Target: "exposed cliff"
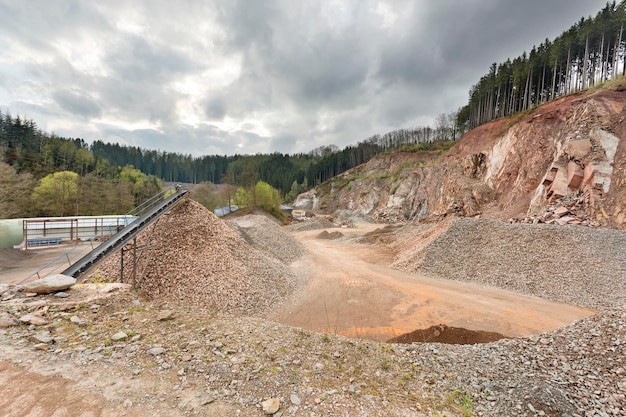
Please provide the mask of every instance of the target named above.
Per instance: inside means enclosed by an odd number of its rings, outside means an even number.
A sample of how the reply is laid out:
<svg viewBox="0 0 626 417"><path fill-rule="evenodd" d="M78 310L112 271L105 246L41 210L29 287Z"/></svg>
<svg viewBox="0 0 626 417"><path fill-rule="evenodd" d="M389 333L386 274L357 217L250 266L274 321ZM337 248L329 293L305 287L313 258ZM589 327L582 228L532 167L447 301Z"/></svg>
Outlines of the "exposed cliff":
<svg viewBox="0 0 626 417"><path fill-rule="evenodd" d="M626 87L615 83L564 97L515 117L495 121L481 126L469 132L447 152L438 151L382 155L331 180L300 196L296 202L297 207L328 212L347 210L360 212L377 220L394 222L447 214L486 217L505 220L600 226L626 229Z"/></svg>

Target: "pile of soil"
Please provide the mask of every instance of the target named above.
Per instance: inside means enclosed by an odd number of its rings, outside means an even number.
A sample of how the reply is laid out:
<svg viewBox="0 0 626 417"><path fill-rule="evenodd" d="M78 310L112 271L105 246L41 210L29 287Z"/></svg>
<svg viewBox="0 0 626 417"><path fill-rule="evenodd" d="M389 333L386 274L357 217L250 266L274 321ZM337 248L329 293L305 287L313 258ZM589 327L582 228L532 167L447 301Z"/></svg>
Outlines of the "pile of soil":
<svg viewBox="0 0 626 417"><path fill-rule="evenodd" d="M0 273L5 270L13 269L14 265L25 260L29 258L34 254L33 251L24 251L16 249L7 248L5 249L0 249Z"/></svg>
<svg viewBox="0 0 626 417"><path fill-rule="evenodd" d="M357 243L370 244L376 244L387 245L391 244L395 242L395 236L394 232L395 232L402 226L389 224L364 234L364 235L356 240Z"/></svg>
<svg viewBox="0 0 626 417"><path fill-rule="evenodd" d="M403 343L408 344L416 342L425 343L465 344L473 344L493 342L507 337L497 332L478 331L470 330L464 328L450 327L444 324L433 326L426 329L419 329L412 332L401 335L388 340L388 343Z"/></svg>
<svg viewBox="0 0 626 417"><path fill-rule="evenodd" d="M134 284L150 299L181 302L202 307L209 310L243 314L257 314L280 302L293 291L296 281L295 275L281 262L251 246L235 231L200 204L192 200L187 200L162 217L138 236L137 266ZM102 262L91 276L109 281L120 281L120 251ZM124 282L132 284L132 249L124 252Z"/></svg>

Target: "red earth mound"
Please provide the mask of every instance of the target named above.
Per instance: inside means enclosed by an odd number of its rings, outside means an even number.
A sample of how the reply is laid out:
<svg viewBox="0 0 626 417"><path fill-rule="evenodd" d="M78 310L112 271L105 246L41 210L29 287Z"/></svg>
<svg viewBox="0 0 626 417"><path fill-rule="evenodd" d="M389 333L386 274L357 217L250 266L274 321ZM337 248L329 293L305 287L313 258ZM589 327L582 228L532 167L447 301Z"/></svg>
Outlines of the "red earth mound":
<svg viewBox="0 0 626 417"><path fill-rule="evenodd" d="M419 329L412 332L401 335L388 340L388 343L411 343L418 342L456 344L472 344L493 342L505 338L502 334L494 332L468 330L464 328L450 327L444 324L440 324L424 329Z"/></svg>

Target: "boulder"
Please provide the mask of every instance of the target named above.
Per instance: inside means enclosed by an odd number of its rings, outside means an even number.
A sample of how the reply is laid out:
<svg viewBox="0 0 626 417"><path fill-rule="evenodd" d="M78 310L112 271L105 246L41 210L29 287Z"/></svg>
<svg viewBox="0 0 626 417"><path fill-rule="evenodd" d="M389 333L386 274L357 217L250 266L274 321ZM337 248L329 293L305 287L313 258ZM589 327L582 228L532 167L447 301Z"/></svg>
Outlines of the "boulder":
<svg viewBox="0 0 626 417"><path fill-rule="evenodd" d="M31 292L39 294L46 294L64 290L69 288L76 284L76 279L72 277L60 274L54 274L39 280L28 282L22 285L22 289L26 292Z"/></svg>

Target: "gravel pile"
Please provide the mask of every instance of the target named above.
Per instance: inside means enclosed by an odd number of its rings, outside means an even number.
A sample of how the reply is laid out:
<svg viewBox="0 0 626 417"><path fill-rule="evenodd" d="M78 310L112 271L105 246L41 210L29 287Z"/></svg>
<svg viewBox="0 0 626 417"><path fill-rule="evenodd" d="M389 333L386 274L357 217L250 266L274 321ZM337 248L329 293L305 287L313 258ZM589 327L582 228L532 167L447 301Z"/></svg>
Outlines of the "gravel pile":
<svg viewBox="0 0 626 417"><path fill-rule="evenodd" d="M333 240L341 238L345 235L339 231L334 231L329 233L327 230L324 230L321 232L316 236L318 239Z"/></svg>
<svg viewBox="0 0 626 417"><path fill-rule="evenodd" d="M496 287L543 298L593 308L626 307L626 232L617 230L597 229L575 226L511 224L485 219L457 219L445 231L432 229L415 235L412 246L403 240L404 247L392 266L408 272L421 272L447 279L465 281ZM433 235L438 236L425 246L422 241Z"/></svg>
<svg viewBox="0 0 626 417"><path fill-rule="evenodd" d="M236 218L226 223L239 233L249 243L257 248L270 254L276 258L288 264L296 260L305 254L306 250L302 244L289 233L283 229L283 227L274 221L262 215L248 215Z"/></svg>
<svg viewBox="0 0 626 417"><path fill-rule="evenodd" d="M139 251L137 267L136 284L149 298L190 303L210 310L244 314L257 314L280 302L296 287L296 276L279 260L252 247L237 233L200 204L192 200L187 200L162 218L155 224L138 236L138 246L147 248ZM103 277L107 280L120 281L120 251L101 263L94 274L96 279ZM128 249L124 255L124 282L132 282L132 252Z"/></svg>
<svg viewBox="0 0 626 417"><path fill-rule="evenodd" d="M319 216L308 218L296 223L285 227L290 231L295 232L315 230L338 227L338 226L325 217Z"/></svg>

